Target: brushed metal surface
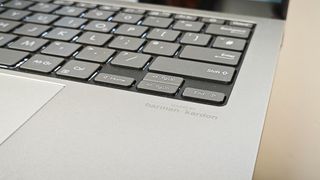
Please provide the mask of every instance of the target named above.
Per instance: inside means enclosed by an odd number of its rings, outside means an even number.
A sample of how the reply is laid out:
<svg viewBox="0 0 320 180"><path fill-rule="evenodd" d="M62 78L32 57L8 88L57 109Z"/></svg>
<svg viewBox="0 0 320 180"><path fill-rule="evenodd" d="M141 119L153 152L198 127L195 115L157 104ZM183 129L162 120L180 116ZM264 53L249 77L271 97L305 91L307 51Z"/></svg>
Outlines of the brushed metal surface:
<svg viewBox="0 0 320 180"><path fill-rule="evenodd" d="M0 70L1 72L65 84L65 88L27 123L8 140L0 146L0 179L69 179L118 179L122 180L133 179L145 180L156 179L183 180L194 179L251 179L253 172L272 84L273 76L282 39L284 25L283 21L209 12L159 6L134 4L121 2L115 2L129 7L168 11L208 17L216 17L258 23L227 106L219 107L181 101L143 94L130 92L69 81L4 70ZM104 4L109 4L104 1L89 1Z"/></svg>
<svg viewBox="0 0 320 180"><path fill-rule="evenodd" d="M1 114L0 123L0 145L13 133L37 112L42 107L61 90L64 86L60 84L46 82L17 76L0 73L1 90L0 91L0 116Z"/></svg>

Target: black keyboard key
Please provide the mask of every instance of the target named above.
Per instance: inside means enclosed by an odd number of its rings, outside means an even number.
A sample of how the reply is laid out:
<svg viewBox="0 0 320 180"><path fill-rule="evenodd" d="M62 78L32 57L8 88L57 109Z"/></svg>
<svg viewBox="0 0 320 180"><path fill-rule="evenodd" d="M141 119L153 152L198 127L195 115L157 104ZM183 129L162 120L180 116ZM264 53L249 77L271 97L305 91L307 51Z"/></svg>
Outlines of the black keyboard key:
<svg viewBox="0 0 320 180"><path fill-rule="evenodd" d="M148 29L147 27L134 25L126 24L122 24L122 25L118 27L116 31L115 30L114 34L123 35L138 37L141 37Z"/></svg>
<svg viewBox="0 0 320 180"><path fill-rule="evenodd" d="M213 18L207 18L205 17L201 19L202 22L216 24L220 24L221 25L225 23L225 20Z"/></svg>
<svg viewBox="0 0 320 180"><path fill-rule="evenodd" d="M86 8L75 7L69 6L66 6L62 7L62 8L55 11L56 14L68 16L80 16L80 14L85 12L86 10Z"/></svg>
<svg viewBox="0 0 320 180"><path fill-rule="evenodd" d="M234 26L242 27L247 28L252 28L253 26L253 24L245 22L234 21L230 21L229 25Z"/></svg>
<svg viewBox="0 0 320 180"><path fill-rule="evenodd" d="M99 64L87 62L72 60L68 62L57 71L57 75L69 77L76 78L84 80L88 79L97 71L100 66Z"/></svg>
<svg viewBox="0 0 320 180"><path fill-rule="evenodd" d="M157 28L153 29L149 34L148 32L147 39L150 39L166 41L175 41L181 33L180 31L171 30L165 29L160 29Z"/></svg>
<svg viewBox="0 0 320 180"><path fill-rule="evenodd" d="M26 22L30 22L40 24L46 24L44 25L50 24L56 20L56 19L60 17L56 15L46 14L41 13L37 13L30 16L25 19Z"/></svg>
<svg viewBox="0 0 320 180"><path fill-rule="evenodd" d="M87 19L81 18L68 17L64 17L54 23L55 26L57 26L71 28L78 28L83 25L83 24L87 22Z"/></svg>
<svg viewBox="0 0 320 180"><path fill-rule="evenodd" d="M233 66L237 65L239 61L241 56L241 52L235 52L231 51L208 48L192 46L185 46L185 47L182 51L179 56L180 58L191 59L191 60L207 62L212 63L216 63L228 65L233 65Z"/></svg>
<svg viewBox="0 0 320 180"><path fill-rule="evenodd" d="M43 13L50 13L59 8L60 6L55 4L51 4L45 3L39 2L41 3L38 3L33 6L29 7L29 10Z"/></svg>
<svg viewBox="0 0 320 180"><path fill-rule="evenodd" d="M186 15L181 14L177 14L177 16L176 14L174 18L179 20L183 20L196 21L198 18L196 16Z"/></svg>
<svg viewBox="0 0 320 180"><path fill-rule="evenodd" d="M37 51L38 50L46 44L48 43L48 40L46 40L38 38L27 37L23 37L21 38L9 45L9 48L20 50L28 51L33 52Z"/></svg>
<svg viewBox="0 0 320 180"><path fill-rule="evenodd" d="M116 65L121 66L138 69L141 69L150 61L151 57L150 55L147 55L139 53L127 52L123 51L119 53L111 62L112 65Z"/></svg>
<svg viewBox="0 0 320 180"><path fill-rule="evenodd" d="M7 20L0 19L0 32L8 32L12 30L21 24L22 23L18 22Z"/></svg>
<svg viewBox="0 0 320 180"><path fill-rule="evenodd" d="M111 20L115 22L127 23L132 24L136 24L143 16L144 15L133 14L123 13L119 13Z"/></svg>
<svg viewBox="0 0 320 180"><path fill-rule="evenodd" d="M195 32L199 32L202 28L204 25L205 24L201 22L189 21L179 20L181 21L178 21L174 24L173 29L185 31Z"/></svg>
<svg viewBox="0 0 320 180"><path fill-rule="evenodd" d="M21 69L34 71L44 73L49 73L51 72L59 66L64 60L63 58L56 57L44 55L36 54L38 55L35 55L29 59L23 64L20 67Z"/></svg>
<svg viewBox="0 0 320 180"><path fill-rule="evenodd" d="M142 24L142 25L155 27L164 28L168 28L171 24L173 21L173 19L171 18L155 17L151 16L146 18L145 19Z"/></svg>
<svg viewBox="0 0 320 180"><path fill-rule="evenodd" d="M102 32L106 33L111 31L113 28L117 26L117 23L110 22L98 21L91 21L91 22L83 28L86 30L94 31L98 32Z"/></svg>
<svg viewBox="0 0 320 180"><path fill-rule="evenodd" d="M74 37L80 33L80 30L69 29L65 28L55 28L53 29L49 32L49 33L44 36L45 38L57 40L69 41L73 39Z"/></svg>
<svg viewBox="0 0 320 180"><path fill-rule="evenodd" d="M180 47L180 45L176 43L172 43L157 41L150 41L147 45L143 50L144 53L148 53L157 55L168 56L173 56L177 51Z"/></svg>
<svg viewBox="0 0 320 180"><path fill-rule="evenodd" d="M27 23L22 26L18 28L14 31L15 34L24 35L28 36L37 37L41 35L45 32L50 28L50 26L34 24Z"/></svg>
<svg viewBox="0 0 320 180"><path fill-rule="evenodd" d="M0 18L12 20L17 20L17 21L22 19L29 15L30 13L31 15L31 12L22 10L16 10L10 9L4 12L0 15Z"/></svg>
<svg viewBox="0 0 320 180"><path fill-rule="evenodd" d="M103 83L115 85L127 87L133 86L131 85L135 82L134 78L122 76L111 74L104 73L100 73L95 77L94 81L101 83Z"/></svg>
<svg viewBox="0 0 320 180"><path fill-rule="evenodd" d="M195 33L192 33L188 32L190 33L185 33L181 40L180 39L180 43L184 44L195 45L202 46L206 46L209 42L211 39L211 35Z"/></svg>
<svg viewBox="0 0 320 180"><path fill-rule="evenodd" d="M149 68L149 71L166 73L195 78L206 80L210 80L225 83L230 83L232 80L235 72L235 68L231 67L216 65L210 64L191 61L172 58L160 57L158 57L151 65Z"/></svg>
<svg viewBox="0 0 320 180"><path fill-rule="evenodd" d="M84 15L84 18L92 19L101 20L106 20L114 14L115 13L110 11L106 11L95 9L94 10L90 10L89 12Z"/></svg>
<svg viewBox="0 0 320 180"><path fill-rule="evenodd" d="M136 51L144 44L145 40L143 39L130 37L122 36L117 36L109 45L109 47L117 49L133 51Z"/></svg>
<svg viewBox="0 0 320 180"><path fill-rule="evenodd" d="M63 42L55 41L57 42L53 42L47 47L43 50L42 49L41 53L51 55L65 57L69 57L75 53L81 46L77 44Z"/></svg>
<svg viewBox="0 0 320 180"><path fill-rule="evenodd" d="M210 24L206 30L206 33L210 34L219 35L235 37L242 38L248 38L251 30L247 28L242 28L233 26L225 25Z"/></svg>
<svg viewBox="0 0 320 180"><path fill-rule="evenodd" d="M149 81L143 80L137 85L137 89L140 90L149 91L163 94L174 95L178 90L179 88L180 87L169 84L164 84L156 82Z"/></svg>
<svg viewBox="0 0 320 180"><path fill-rule="evenodd" d="M191 88L189 87L185 89L182 95L184 97L198 100L210 102L217 103L221 103L223 102L225 98L225 94L220 92L210 91L201 89Z"/></svg>
<svg viewBox="0 0 320 180"><path fill-rule="evenodd" d="M107 61L116 51L111 49L97 47L91 46L87 46L87 47L80 51L75 58L81 60L91 61L94 62L103 63Z"/></svg>
<svg viewBox="0 0 320 180"><path fill-rule="evenodd" d="M17 38L17 36L9 34L0 33L0 47L3 46L7 45L9 43L15 39Z"/></svg>
<svg viewBox="0 0 320 180"><path fill-rule="evenodd" d="M90 32L86 32L80 36L80 37L75 41L79 43L92 45L101 46L105 45L112 37L112 35L108 34L100 33Z"/></svg>
<svg viewBox="0 0 320 180"><path fill-rule="evenodd" d="M213 44L213 47L218 48L226 49L230 50L243 51L245 47L246 43L246 40L242 39L232 38L218 36Z"/></svg>
<svg viewBox="0 0 320 180"><path fill-rule="evenodd" d="M19 62L23 60L29 55L29 53L20 51L13 50L0 48L0 55L1 53L0 60L0 65L10 66L14 66L15 65Z"/></svg>
<svg viewBox="0 0 320 180"><path fill-rule="evenodd" d="M12 0L4 4L5 7L17 9L24 9L32 5L33 4L35 3L31 1L19 0Z"/></svg>

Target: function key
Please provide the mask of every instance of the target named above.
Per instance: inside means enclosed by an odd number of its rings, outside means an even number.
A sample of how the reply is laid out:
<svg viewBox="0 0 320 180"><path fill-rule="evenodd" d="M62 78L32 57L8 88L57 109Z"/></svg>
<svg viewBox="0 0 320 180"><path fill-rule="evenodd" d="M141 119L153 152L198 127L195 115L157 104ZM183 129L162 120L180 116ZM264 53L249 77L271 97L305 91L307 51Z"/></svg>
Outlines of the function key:
<svg viewBox="0 0 320 180"><path fill-rule="evenodd" d="M21 0L14 0L10 1L8 3L4 4L5 7L17 9L24 9L32 5L33 3L34 5L34 2Z"/></svg>
<svg viewBox="0 0 320 180"><path fill-rule="evenodd" d="M152 11L151 11L147 13L149 14L147 15L151 16L164 17L169 18L167 17L171 17L172 14L167 12Z"/></svg>
<svg viewBox="0 0 320 180"><path fill-rule="evenodd" d="M122 11L126 13L139 14L145 14L146 10L140 9L127 8Z"/></svg>
<svg viewBox="0 0 320 180"><path fill-rule="evenodd" d="M193 21L197 20L197 17L196 16L186 15L181 14L177 14L176 16L175 14L175 19L184 20L188 20Z"/></svg>
<svg viewBox="0 0 320 180"><path fill-rule="evenodd" d="M99 6L100 11L101 10L112 11L119 11L122 9L119 7L115 6L101 5L103 6Z"/></svg>
<svg viewBox="0 0 320 180"><path fill-rule="evenodd" d="M234 26L243 27L248 28L252 28L253 26L253 24L245 22L234 21L230 21L229 25Z"/></svg>
<svg viewBox="0 0 320 180"><path fill-rule="evenodd" d="M189 87L185 89L182 95L183 97L190 98L194 99L199 100L207 101L215 103L223 103L223 102L225 98L225 94L220 92L210 91L201 89L191 88Z"/></svg>
<svg viewBox="0 0 320 180"><path fill-rule="evenodd" d="M149 91L163 94L174 95L178 90L179 88L180 87L169 84L164 84L156 82L149 81L143 80L137 85L137 89L140 90Z"/></svg>
<svg viewBox="0 0 320 180"><path fill-rule="evenodd" d="M104 83L109 84L122 86L126 87L130 87L134 82L135 80L133 78L129 77L122 76L111 74L104 73L100 73L95 77L94 81L101 83Z"/></svg>
<svg viewBox="0 0 320 180"><path fill-rule="evenodd" d="M59 0L55 0L54 3L55 4L61 5L65 5L69 6L74 4L74 2L70 1Z"/></svg>
<svg viewBox="0 0 320 180"><path fill-rule="evenodd" d="M95 8L98 6L96 4L86 3L84 3L80 2L75 5L78 7L86 8L93 9L91 8Z"/></svg>
<svg viewBox="0 0 320 180"><path fill-rule="evenodd" d="M183 78L179 77L166 75L154 73L147 73L143 80L154 82L162 83L165 84L169 84L180 87L182 84L184 80Z"/></svg>
<svg viewBox="0 0 320 180"><path fill-rule="evenodd" d="M225 20L213 18L207 18L205 17L201 19L202 22L209 23L217 24L221 24L221 25L225 23Z"/></svg>

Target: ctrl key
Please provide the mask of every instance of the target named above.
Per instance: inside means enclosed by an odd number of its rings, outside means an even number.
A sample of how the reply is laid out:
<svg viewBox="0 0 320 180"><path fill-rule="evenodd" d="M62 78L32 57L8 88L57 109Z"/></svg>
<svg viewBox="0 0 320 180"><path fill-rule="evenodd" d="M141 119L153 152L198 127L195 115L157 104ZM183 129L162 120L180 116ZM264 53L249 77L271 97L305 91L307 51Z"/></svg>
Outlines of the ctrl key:
<svg viewBox="0 0 320 180"><path fill-rule="evenodd" d="M183 93L182 96L187 98L191 98L192 99L204 101L216 103L223 103L223 102L225 99L225 94L223 93L211 91L199 89L193 88L186 88Z"/></svg>

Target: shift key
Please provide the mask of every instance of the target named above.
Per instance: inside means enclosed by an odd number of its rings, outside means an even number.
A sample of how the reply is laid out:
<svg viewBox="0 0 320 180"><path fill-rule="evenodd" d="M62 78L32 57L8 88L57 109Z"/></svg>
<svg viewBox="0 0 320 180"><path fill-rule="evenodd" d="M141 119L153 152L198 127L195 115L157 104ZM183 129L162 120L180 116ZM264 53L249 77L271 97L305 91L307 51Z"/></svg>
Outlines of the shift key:
<svg viewBox="0 0 320 180"><path fill-rule="evenodd" d="M231 67L224 66L198 62L178 59L174 58L158 57L151 65L149 68L150 71L167 73L172 74L191 77L194 78L209 80L225 83L230 83L232 80L235 72L235 68Z"/></svg>

